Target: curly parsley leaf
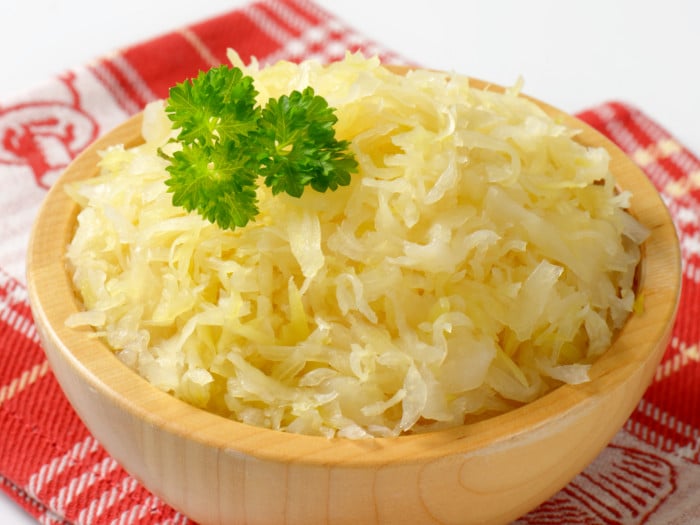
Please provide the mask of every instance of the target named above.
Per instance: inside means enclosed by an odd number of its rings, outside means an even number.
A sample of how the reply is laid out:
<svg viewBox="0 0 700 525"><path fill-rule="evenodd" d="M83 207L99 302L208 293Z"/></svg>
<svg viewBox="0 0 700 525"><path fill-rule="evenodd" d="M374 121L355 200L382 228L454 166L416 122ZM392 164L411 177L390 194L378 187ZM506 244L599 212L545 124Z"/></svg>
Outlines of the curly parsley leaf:
<svg viewBox="0 0 700 525"><path fill-rule="evenodd" d="M256 128L259 113L255 99L258 93L253 86L253 78L243 75L240 69L222 66L200 73L195 79L181 83L170 89L166 107L166 111L175 128L179 129L177 140L183 143L195 143L201 146L212 145L244 136Z"/></svg>
<svg viewBox="0 0 700 525"><path fill-rule="evenodd" d="M334 190L341 186L349 184L351 172L358 166L348 147L348 141L338 141L335 137L334 126L338 119L323 97L316 95L311 87L307 87L303 92L295 91L288 96L284 95L277 99L271 99L262 111L258 132L261 149L266 153L261 159L261 175L274 194L285 192L295 197L300 197L307 185L320 192L324 192L328 189Z"/></svg>
<svg viewBox="0 0 700 525"><path fill-rule="evenodd" d="M241 151L236 149L232 142L224 146L202 148L195 144L185 144L181 150L174 153L169 167L170 177L165 183L173 194L172 203L189 211L196 211L204 218L224 229L233 229L245 226L258 212L257 204L256 183L257 174Z"/></svg>
<svg viewBox="0 0 700 525"><path fill-rule="evenodd" d="M269 101L263 109L256 105L257 94L251 77L243 75L241 69L219 66L171 88L166 104L166 112L178 133L175 140L182 148L171 155L163 154L170 164L167 169L171 177L165 182L173 196L173 204L200 213L203 217L225 229L243 227L258 214L257 199L257 179L261 176L274 195L283 192L299 198L307 185L320 192L348 185L357 164L347 141L336 140L334 126L337 121L334 111L323 97L316 95L311 87Z"/></svg>

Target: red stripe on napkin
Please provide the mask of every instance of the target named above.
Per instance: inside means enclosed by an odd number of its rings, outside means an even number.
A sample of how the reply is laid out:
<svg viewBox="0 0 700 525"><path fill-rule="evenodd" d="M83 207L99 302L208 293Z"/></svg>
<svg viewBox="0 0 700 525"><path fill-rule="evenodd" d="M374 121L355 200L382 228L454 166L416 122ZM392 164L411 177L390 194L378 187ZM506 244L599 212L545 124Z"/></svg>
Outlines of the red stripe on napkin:
<svg viewBox="0 0 700 525"><path fill-rule="evenodd" d="M235 12L214 19L210 22L199 24L172 34L166 35L140 46L135 46L124 51L122 56L149 87L155 96L162 98L167 96L169 88L175 83L196 75L198 71L208 69L213 65L208 55L213 56L218 63L226 63L226 47L235 47L247 60L254 49L263 50L275 50L280 45L262 32L251 19L241 12Z"/></svg>
<svg viewBox="0 0 700 525"><path fill-rule="evenodd" d="M2 104L0 112L0 177L7 189L0 197L0 230L8 233L0 238L0 431L0 488L42 523L121 524L184 524L190 521L156 498L114 462L80 422L51 374L32 323L24 284L23 261L17 261L44 193L68 162L92 140L143 107L146 102L166 95L170 86L213 65L226 62L226 48L235 48L245 62L254 56L262 63L315 58L325 62L341 58L347 50L379 55L386 62L406 62L397 55L371 41L308 0L271 0L255 3L128 48L52 80L24 97L22 104ZM700 356L698 352L700 301L698 284L700 273L700 161L668 132L641 111L621 102L610 102L581 113L580 117L614 140L642 168L664 196L678 229L683 253L684 289L673 337L652 384L627 424L591 466L551 499L515 523L525 524L691 523L700 519Z"/></svg>

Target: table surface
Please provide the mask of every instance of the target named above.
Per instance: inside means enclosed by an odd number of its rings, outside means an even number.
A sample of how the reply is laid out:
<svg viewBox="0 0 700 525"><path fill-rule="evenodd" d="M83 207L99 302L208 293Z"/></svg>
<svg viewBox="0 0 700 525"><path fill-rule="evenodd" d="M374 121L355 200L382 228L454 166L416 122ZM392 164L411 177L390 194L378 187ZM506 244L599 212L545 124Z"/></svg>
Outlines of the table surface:
<svg viewBox="0 0 700 525"><path fill-rule="evenodd" d="M372 0L316 0L322 6L359 31L417 64L436 69L452 70L505 85L513 84L522 75L527 93L571 113L611 100L626 101L643 110L695 153L700 153L700 71L695 54L700 50L700 1L669 0L662 3L651 0L591 0L575 3L551 0L470 2L456 0L402 1L400 13L395 12L397 3ZM189 0L121 0L117 2L26 0L4 3L0 27L0 70L4 72L0 84L0 107L16 93L23 93L54 75L119 48L244 5L249 0L209 0L200 3ZM0 491L0 514L4 525L34 524L34 520Z"/></svg>

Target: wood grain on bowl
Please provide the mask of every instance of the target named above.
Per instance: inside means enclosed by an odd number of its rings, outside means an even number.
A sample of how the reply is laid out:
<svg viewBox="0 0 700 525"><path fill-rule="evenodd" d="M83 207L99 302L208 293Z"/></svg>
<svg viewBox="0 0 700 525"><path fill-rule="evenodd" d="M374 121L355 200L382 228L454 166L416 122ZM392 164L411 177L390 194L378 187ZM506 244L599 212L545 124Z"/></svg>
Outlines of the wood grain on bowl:
<svg viewBox="0 0 700 525"><path fill-rule="evenodd" d="M643 394L666 347L676 313L680 287L680 254L675 230L663 202L646 176L610 141L575 118L539 102L546 111L566 125L581 130L577 140L585 145L605 147L611 155L611 170L621 188L633 191L631 212L651 231L641 263L638 292L644 296L644 311L631 317L608 351L593 366L589 383L562 386L535 402L488 420L439 432L366 440L330 439L284 433L231 421L188 405L155 388L124 365L89 331L66 328L65 318L81 309L65 266L64 253L74 229L78 207L63 190L66 184L96 175L99 151L112 144L136 145L140 142L141 116L134 117L90 146L66 171L48 194L34 226L28 256L29 293L36 322L50 364L68 398L92 433L118 462L154 493L199 523L402 523L506 523L528 511L556 492L593 460L625 422ZM474 80L476 87L500 88Z"/></svg>

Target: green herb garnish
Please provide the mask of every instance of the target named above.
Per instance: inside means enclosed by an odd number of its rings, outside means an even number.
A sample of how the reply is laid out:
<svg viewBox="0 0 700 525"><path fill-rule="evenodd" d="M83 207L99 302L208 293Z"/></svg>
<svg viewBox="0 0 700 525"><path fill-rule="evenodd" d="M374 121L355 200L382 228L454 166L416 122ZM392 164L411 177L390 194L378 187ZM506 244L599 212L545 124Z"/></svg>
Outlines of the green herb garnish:
<svg viewBox="0 0 700 525"><path fill-rule="evenodd" d="M221 65L171 88L166 103L166 113L179 133L175 139L183 148L170 156L163 154L170 163L166 169L171 174L166 183L173 196L173 204L200 213L203 217L225 229L243 227L258 214L256 190L259 176L274 194L284 192L299 198L307 185L320 192L347 185L358 164L349 149L349 142L336 140L333 126L337 121L334 111L323 97L316 95L311 87L272 99L264 107L256 106L256 92L251 76L244 76L240 69Z"/></svg>

